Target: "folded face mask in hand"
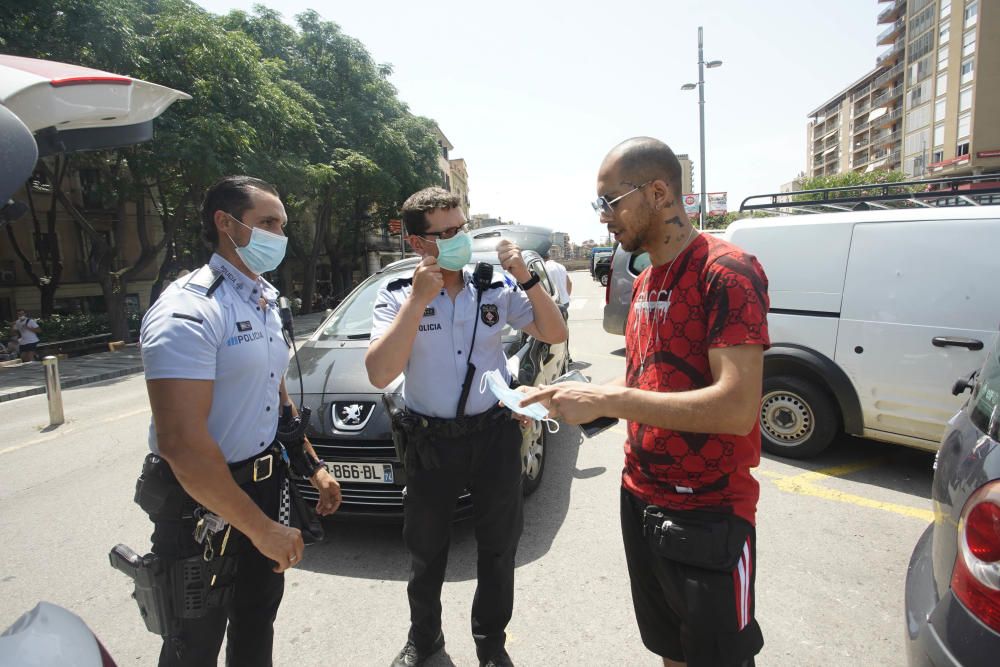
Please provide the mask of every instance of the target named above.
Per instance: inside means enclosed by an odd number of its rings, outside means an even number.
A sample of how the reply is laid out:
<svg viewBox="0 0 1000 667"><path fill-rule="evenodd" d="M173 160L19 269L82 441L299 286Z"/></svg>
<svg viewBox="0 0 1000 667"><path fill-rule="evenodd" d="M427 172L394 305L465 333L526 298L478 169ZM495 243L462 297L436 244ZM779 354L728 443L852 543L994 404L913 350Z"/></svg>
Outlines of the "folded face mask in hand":
<svg viewBox="0 0 1000 667"><path fill-rule="evenodd" d="M540 403L536 403L523 407L519 404L526 396L520 392L509 387L499 370L486 371L482 376L480 386L480 393L486 393L487 386L495 397L507 407L514 412L545 423L550 433L556 433L559 429L559 423L555 420L548 418L548 410Z"/></svg>

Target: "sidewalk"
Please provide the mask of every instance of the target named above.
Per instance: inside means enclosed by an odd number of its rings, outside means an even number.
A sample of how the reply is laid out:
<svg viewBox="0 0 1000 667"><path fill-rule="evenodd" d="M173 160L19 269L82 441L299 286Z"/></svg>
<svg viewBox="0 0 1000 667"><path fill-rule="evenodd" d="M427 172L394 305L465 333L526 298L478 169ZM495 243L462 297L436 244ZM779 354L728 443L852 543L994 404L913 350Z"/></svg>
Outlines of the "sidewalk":
<svg viewBox="0 0 1000 667"><path fill-rule="evenodd" d="M105 352L60 360L59 365L60 384L63 389L94 383L115 378L142 373L143 367L140 352L134 344L116 352ZM29 396L45 393L45 373L42 364L38 361L11 367L0 367L0 403ZM322 312L295 317L294 326L297 344L314 331L321 323L326 315Z"/></svg>

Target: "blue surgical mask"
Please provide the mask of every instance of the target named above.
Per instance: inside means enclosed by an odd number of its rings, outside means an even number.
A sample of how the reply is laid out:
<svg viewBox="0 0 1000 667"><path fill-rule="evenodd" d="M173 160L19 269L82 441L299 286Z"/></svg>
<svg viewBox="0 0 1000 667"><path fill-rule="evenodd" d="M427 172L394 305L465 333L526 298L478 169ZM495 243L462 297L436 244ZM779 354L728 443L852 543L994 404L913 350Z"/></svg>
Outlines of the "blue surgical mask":
<svg viewBox="0 0 1000 667"><path fill-rule="evenodd" d="M449 239L437 239L436 243L438 250L437 264L443 269L453 271L459 271L471 260L472 252L472 243L471 238L466 232L460 232Z"/></svg>
<svg viewBox="0 0 1000 667"><path fill-rule="evenodd" d="M509 387L499 370L491 370L484 373L481 378L480 393L485 393L487 386L497 399L514 412L545 423L550 433L556 433L559 429L559 422L548 417L548 410L540 403L536 403L523 407L518 404L525 398L524 394Z"/></svg>
<svg viewBox="0 0 1000 667"><path fill-rule="evenodd" d="M256 227L251 227L233 217L233 219L243 226L251 229L251 237L247 246L239 247L230 235L226 234L234 245L237 254L250 271L258 275L274 270L281 262L285 255L288 240L285 236L272 233Z"/></svg>

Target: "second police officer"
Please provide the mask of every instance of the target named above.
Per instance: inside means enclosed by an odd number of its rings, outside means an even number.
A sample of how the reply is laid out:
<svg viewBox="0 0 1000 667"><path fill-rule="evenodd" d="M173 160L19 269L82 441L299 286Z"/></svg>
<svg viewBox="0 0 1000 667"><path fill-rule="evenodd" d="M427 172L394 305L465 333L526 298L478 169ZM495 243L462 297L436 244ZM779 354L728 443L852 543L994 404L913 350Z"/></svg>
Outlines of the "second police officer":
<svg viewBox="0 0 1000 667"><path fill-rule="evenodd" d="M515 552L522 529L521 430L508 409L500 407L491 393L478 391L484 372L497 371L510 383L501 333L506 324L551 345L567 340L567 328L563 316L534 273L530 273L517 246L505 240L497 246L499 263L513 279L500 275L483 286L466 267L471 258L471 241L457 196L437 187L418 191L404 203L402 214L411 247L422 259L412 278L393 281L380 291L375 302L370 346L366 359L369 380L382 389L404 373L403 395L409 422L418 424L410 433L405 459L407 476L403 536L412 559L408 587L410 627L406 643L392 663L393 667L413 667L444 647L440 596L446 568L452 518L457 498L464 488L470 488L478 549L478 584L472 607L471 625L480 665L512 665L504 646L513 606Z"/></svg>

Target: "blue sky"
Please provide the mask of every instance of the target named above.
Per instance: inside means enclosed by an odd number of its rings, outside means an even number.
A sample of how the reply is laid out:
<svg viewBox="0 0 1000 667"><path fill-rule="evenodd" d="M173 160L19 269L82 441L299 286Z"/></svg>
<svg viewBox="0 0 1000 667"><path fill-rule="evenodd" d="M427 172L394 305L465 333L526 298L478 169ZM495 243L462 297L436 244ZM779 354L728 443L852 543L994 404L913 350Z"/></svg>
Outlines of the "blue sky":
<svg viewBox="0 0 1000 667"><path fill-rule="evenodd" d="M291 23L295 14L311 7L365 44L377 62L393 63L393 84L414 113L434 118L455 147L452 156L465 158L469 168L471 211L568 232L575 243L604 234L588 202L595 197L596 171L604 155L616 143L631 136L650 135L666 141L678 153L688 153L695 162L695 190L699 188L699 138L697 91L681 92L681 84L697 81L697 26L705 26L705 60L723 59L723 67L706 71L706 155L708 191L728 191L730 211L747 195L776 191L806 166L806 114L875 66L878 27L874 21L880 9L875 0L671 0L608 3L548 1L461 2L449 0L364 1L265 0ZM214 14L252 7L252 1L196 0Z"/></svg>

